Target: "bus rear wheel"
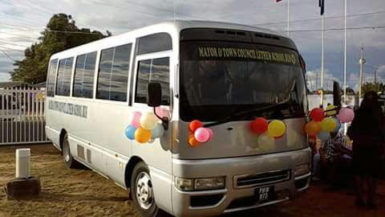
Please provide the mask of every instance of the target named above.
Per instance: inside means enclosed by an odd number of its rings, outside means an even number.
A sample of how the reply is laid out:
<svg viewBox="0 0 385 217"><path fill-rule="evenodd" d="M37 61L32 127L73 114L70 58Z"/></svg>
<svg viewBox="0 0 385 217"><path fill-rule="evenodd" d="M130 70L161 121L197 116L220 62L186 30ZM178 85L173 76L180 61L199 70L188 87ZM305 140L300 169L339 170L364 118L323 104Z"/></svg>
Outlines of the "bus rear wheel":
<svg viewBox="0 0 385 217"><path fill-rule="evenodd" d="M152 183L148 168L145 163L139 162L135 167L132 174L131 179L131 189L130 193L134 203L136 207L140 212L142 217L148 217L159 216L160 211L156 204L154 199L154 195Z"/></svg>
<svg viewBox="0 0 385 217"><path fill-rule="evenodd" d="M73 157L70 151L70 148L68 140L68 136L69 135L65 134L63 140L63 146L62 151L64 162L67 168L73 169L74 168L79 168L80 166L80 165Z"/></svg>

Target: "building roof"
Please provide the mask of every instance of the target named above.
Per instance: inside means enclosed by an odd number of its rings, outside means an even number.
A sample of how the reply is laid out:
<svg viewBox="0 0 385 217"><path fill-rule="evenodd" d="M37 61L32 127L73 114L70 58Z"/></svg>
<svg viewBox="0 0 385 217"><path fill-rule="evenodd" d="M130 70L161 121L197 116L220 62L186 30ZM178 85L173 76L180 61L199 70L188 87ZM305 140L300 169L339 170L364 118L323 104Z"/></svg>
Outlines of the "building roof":
<svg viewBox="0 0 385 217"><path fill-rule="evenodd" d="M0 82L0 88L11 88L21 86L29 86L28 84L23 82L19 82L15 81L16 82Z"/></svg>

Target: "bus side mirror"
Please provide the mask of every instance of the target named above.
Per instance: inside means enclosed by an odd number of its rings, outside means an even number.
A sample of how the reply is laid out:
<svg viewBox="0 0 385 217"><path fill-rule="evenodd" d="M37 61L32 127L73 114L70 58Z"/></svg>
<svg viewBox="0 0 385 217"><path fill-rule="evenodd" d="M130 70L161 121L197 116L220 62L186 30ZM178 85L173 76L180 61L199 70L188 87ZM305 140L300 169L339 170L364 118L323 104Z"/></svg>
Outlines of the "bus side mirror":
<svg viewBox="0 0 385 217"><path fill-rule="evenodd" d="M154 82L150 82L148 85L148 97L147 102L148 106L153 107L157 107L161 105L162 96L162 92L160 83Z"/></svg>
<svg viewBox="0 0 385 217"><path fill-rule="evenodd" d="M333 104L338 107L341 107L341 93L342 91L338 83L339 82L333 81Z"/></svg>
<svg viewBox="0 0 385 217"><path fill-rule="evenodd" d="M147 105L154 108L154 113L158 119L160 119L165 130L167 130L169 125L168 123L169 121L167 117L160 117L156 112L156 107L160 106L161 105L162 97L162 93L161 84L157 82L150 82L148 85L148 92Z"/></svg>

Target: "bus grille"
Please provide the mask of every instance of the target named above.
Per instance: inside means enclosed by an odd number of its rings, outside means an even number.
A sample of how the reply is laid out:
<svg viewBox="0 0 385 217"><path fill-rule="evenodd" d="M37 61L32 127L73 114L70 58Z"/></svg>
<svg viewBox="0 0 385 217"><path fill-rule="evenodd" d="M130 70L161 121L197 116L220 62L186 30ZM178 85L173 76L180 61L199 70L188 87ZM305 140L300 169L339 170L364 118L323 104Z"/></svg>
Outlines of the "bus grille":
<svg viewBox="0 0 385 217"><path fill-rule="evenodd" d="M273 171L264 173L247 175L235 176L234 179L235 188L242 188L253 187L255 186L268 184L285 181L290 179L290 170L285 170L281 171Z"/></svg>

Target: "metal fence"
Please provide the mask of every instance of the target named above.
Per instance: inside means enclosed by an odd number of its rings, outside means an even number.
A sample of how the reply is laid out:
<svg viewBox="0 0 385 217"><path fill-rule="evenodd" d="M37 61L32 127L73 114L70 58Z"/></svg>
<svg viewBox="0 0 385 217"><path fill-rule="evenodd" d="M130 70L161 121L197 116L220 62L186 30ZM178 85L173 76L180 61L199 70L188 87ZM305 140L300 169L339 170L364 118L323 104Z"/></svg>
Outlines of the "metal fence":
<svg viewBox="0 0 385 217"><path fill-rule="evenodd" d="M31 87L13 87L11 88L0 88L0 145L23 144L43 143L48 142L45 133L44 102L45 94L45 89Z"/></svg>

